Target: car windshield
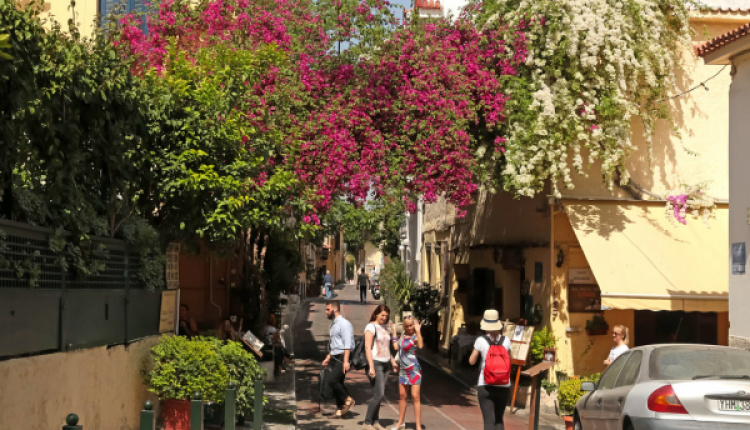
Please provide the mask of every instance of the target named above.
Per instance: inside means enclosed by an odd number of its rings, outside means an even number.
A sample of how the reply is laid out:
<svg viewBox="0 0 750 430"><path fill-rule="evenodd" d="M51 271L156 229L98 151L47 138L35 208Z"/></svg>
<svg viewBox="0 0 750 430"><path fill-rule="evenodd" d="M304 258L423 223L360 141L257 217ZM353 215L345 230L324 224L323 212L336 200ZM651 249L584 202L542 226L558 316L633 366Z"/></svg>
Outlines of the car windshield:
<svg viewBox="0 0 750 430"><path fill-rule="evenodd" d="M724 348L716 349L697 348L688 346L661 347L653 351L650 357L649 375L651 379L662 380L724 379L750 379L750 352L742 350Z"/></svg>

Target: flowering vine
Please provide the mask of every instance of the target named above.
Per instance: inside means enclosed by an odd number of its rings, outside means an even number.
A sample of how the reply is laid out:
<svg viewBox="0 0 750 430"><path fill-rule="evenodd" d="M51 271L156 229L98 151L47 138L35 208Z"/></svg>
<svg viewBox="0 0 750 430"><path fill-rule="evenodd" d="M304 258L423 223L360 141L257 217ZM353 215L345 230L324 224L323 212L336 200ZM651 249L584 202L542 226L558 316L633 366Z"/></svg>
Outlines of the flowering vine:
<svg viewBox="0 0 750 430"><path fill-rule="evenodd" d="M475 0L467 11L481 26L499 17L509 24L530 22L527 38L528 53L524 66L504 82L512 97L507 106L507 127L502 130L505 138L504 167L495 180L522 195L533 196L550 180L555 194L560 194L559 186L573 188L571 171L585 174L585 166L600 162L605 181L611 187L616 176L625 184L629 178L624 159L634 150L631 137L633 118L639 117L644 126L644 134L648 142L656 120L669 117L663 101L669 90L675 87L675 71L680 63L681 48L689 45L688 15L685 4L680 0Z"/></svg>
<svg viewBox="0 0 750 430"><path fill-rule="evenodd" d="M392 195L395 189L410 208L421 194L428 203L441 195L460 207L468 205L479 183L492 175L505 142L501 135L509 96L504 92L503 77L516 75L516 67L526 61L526 23L516 23L512 29L499 22L480 30L466 19L454 25L445 21L396 26L386 0L351 0L313 1L205 0L194 5L184 0L164 0L146 19L147 31L142 31L142 17L124 16L111 36L123 55L134 60L134 72L150 79L172 80L177 67L192 64L206 74L214 74L206 64L221 68L221 62L209 61L214 52L261 52L270 49L281 55L265 55L254 61L250 55L232 76L222 69L223 84L209 78L178 81L194 92L209 81L221 84L217 96L225 100L224 110L215 114L211 126L227 129L223 136L244 150L231 156L248 158L256 167L232 173L250 196L274 184L273 177L282 173L293 178L286 186L288 200L302 201L303 223L319 223L316 213L325 212L339 196L362 203L371 196ZM247 210L253 199L237 196L236 210ZM197 104L194 109L205 110L206 106Z"/></svg>
<svg viewBox="0 0 750 430"><path fill-rule="evenodd" d="M687 224L687 220L688 212L691 212L694 217L701 217L703 221L707 223L712 213L712 209L715 208L715 200L701 190L706 187L700 185L690 186L682 184L679 188L668 193L666 199L666 209L669 217L684 225Z"/></svg>

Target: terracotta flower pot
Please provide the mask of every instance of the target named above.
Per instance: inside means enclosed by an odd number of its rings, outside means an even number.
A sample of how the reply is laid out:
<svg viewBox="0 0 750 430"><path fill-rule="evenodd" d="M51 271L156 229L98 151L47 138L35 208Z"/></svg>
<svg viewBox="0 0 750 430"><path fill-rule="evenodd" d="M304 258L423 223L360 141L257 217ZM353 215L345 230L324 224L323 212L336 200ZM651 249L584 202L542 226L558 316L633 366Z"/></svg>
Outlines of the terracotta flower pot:
<svg viewBox="0 0 750 430"><path fill-rule="evenodd" d="M561 418L563 418L565 425L565 429L568 430L573 430L574 426L573 417L572 415L565 415Z"/></svg>
<svg viewBox="0 0 750 430"><path fill-rule="evenodd" d="M190 400L183 400L169 399L162 401L162 415L164 422L165 430L190 430Z"/></svg>

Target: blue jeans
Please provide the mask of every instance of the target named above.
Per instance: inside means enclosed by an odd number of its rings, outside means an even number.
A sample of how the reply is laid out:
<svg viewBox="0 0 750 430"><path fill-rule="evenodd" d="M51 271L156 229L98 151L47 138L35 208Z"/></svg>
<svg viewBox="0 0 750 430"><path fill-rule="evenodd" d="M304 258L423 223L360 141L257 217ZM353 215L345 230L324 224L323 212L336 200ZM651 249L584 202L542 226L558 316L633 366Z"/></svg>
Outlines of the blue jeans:
<svg viewBox="0 0 750 430"><path fill-rule="evenodd" d="M330 300L332 296L331 289L331 284L327 283L325 285L325 292L326 298Z"/></svg>

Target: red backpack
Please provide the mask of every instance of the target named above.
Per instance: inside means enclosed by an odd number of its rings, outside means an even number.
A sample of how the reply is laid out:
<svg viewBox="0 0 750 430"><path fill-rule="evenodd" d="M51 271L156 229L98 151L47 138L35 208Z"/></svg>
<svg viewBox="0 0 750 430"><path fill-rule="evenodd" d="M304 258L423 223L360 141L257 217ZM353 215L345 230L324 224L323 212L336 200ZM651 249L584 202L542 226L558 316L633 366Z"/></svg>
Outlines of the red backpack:
<svg viewBox="0 0 750 430"><path fill-rule="evenodd" d="M505 339L502 335L498 341L494 341L487 335L487 340L490 346L485 359L484 376L485 385L506 385L510 383L511 360L507 350L503 345Z"/></svg>

